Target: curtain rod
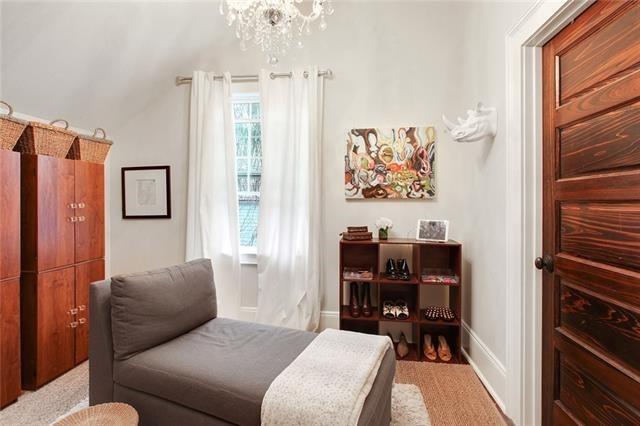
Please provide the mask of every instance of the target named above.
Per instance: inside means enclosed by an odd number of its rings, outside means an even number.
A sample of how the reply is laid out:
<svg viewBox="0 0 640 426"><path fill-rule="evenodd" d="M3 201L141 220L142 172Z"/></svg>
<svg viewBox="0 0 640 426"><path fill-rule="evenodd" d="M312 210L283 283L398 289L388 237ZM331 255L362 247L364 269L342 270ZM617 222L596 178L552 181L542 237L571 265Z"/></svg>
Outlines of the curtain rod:
<svg viewBox="0 0 640 426"><path fill-rule="evenodd" d="M232 75L230 79L234 82L251 82L258 81L259 77L256 73L255 75ZM175 79L175 86L190 84L192 80L192 77L178 76ZM270 75L271 79L280 78L289 78L293 75L291 72L285 73L276 73L272 72ZM325 70L321 70L318 72L318 76L323 76L329 78L333 78L333 73L331 69L327 69ZM214 79L219 80L223 79L223 76L215 76ZM304 73L304 78L308 77L308 73L306 70Z"/></svg>

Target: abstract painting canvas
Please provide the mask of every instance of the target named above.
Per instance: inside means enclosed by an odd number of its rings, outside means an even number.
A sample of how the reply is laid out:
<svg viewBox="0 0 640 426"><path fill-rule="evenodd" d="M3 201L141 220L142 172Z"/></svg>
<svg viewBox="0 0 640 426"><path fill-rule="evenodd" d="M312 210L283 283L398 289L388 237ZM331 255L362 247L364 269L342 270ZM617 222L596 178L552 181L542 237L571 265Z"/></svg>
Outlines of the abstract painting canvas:
<svg viewBox="0 0 640 426"><path fill-rule="evenodd" d="M435 162L435 146L436 140L434 127L404 127L387 129L370 128L364 129L350 129L347 138L347 154L345 158L345 196L349 199L426 199L435 197L436 192L434 166Z"/></svg>

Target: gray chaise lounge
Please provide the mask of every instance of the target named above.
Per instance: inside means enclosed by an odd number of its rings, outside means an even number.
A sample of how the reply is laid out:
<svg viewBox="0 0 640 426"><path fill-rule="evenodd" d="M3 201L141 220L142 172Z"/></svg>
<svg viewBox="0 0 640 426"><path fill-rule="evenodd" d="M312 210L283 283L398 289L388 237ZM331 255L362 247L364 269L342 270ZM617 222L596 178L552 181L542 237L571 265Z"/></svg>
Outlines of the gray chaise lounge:
<svg viewBox="0 0 640 426"><path fill-rule="evenodd" d="M129 403L137 409L142 425L211 425L226 424L259 425L262 399L270 384L303 350L317 335L313 333L221 318L217 318L215 291L210 261L202 259L181 265L145 273L121 276L91 285L90 380L90 405L114 401ZM365 403L358 425L389 425L391 412L391 390L395 372L395 355L390 349L385 355L372 389Z"/></svg>

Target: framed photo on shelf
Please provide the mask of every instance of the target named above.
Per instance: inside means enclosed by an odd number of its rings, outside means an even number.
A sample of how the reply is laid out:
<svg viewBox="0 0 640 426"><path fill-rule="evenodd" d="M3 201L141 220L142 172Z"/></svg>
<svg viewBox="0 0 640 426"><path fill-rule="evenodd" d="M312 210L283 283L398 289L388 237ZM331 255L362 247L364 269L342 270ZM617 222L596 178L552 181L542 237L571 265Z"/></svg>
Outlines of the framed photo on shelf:
<svg viewBox="0 0 640 426"><path fill-rule="evenodd" d="M422 241L443 242L448 241L449 225L449 221L443 220L422 220L418 220L416 235L416 240Z"/></svg>
<svg viewBox="0 0 640 426"><path fill-rule="evenodd" d="M143 167L124 167L121 169L122 191L122 209L123 219L162 219L171 218L171 205L170 170L170 166L145 166Z"/></svg>

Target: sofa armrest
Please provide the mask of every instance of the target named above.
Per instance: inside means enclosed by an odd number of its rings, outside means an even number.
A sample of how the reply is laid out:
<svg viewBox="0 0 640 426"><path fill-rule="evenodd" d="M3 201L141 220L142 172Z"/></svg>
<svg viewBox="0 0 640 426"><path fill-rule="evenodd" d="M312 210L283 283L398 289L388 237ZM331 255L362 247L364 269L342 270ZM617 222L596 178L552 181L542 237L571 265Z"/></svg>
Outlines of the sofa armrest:
<svg viewBox="0 0 640 426"><path fill-rule="evenodd" d="M90 284L90 306L89 365L89 405L94 405L113 401L113 391L114 387L113 378L113 347L111 325L111 284L109 280L97 282Z"/></svg>

